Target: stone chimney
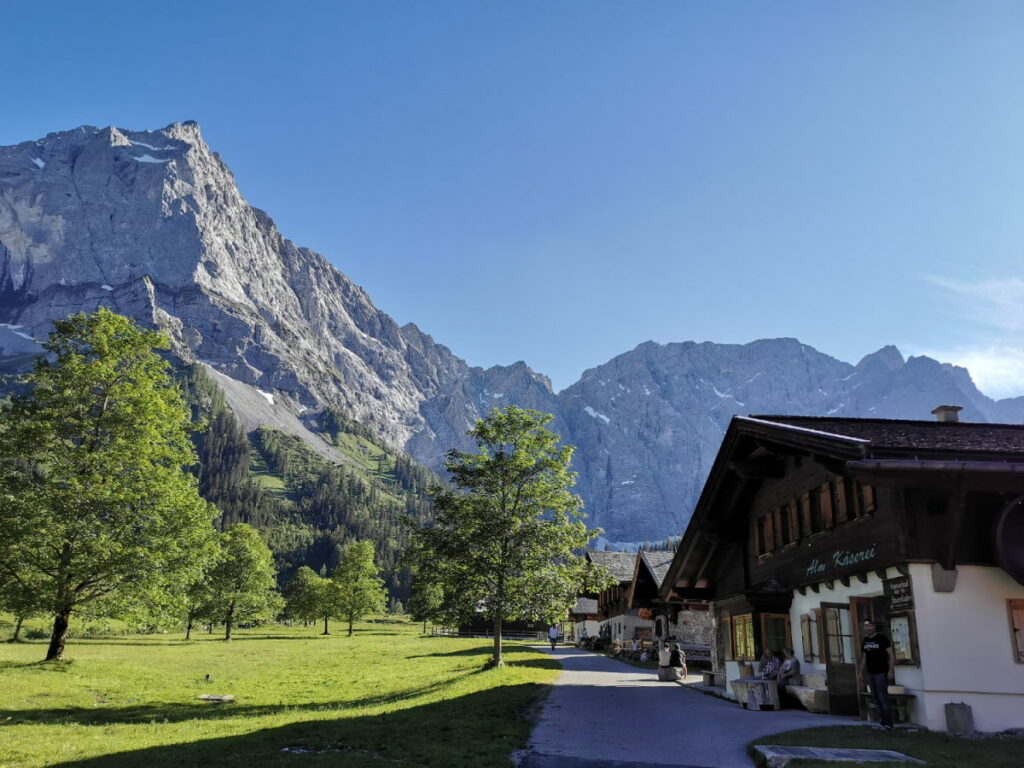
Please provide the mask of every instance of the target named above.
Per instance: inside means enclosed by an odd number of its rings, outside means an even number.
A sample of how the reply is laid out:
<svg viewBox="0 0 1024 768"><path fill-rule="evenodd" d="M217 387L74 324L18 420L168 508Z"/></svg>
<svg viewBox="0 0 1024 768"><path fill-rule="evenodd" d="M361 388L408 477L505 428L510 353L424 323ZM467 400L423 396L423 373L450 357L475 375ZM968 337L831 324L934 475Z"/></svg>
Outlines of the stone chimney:
<svg viewBox="0 0 1024 768"><path fill-rule="evenodd" d="M935 415L938 422L959 422L958 413L964 408L954 405L940 405L930 412Z"/></svg>

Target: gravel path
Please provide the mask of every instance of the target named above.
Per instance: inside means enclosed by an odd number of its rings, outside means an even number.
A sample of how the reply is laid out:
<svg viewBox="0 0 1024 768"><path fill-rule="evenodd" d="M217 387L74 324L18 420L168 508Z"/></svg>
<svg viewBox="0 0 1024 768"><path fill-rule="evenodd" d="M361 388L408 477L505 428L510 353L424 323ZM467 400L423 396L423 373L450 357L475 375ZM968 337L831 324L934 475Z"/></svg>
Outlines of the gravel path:
<svg viewBox="0 0 1024 768"><path fill-rule="evenodd" d="M752 763L746 754L746 744L761 736L807 727L858 723L853 718L816 715L798 709L752 712L741 709L738 705L670 682L658 682L655 673L595 654L568 647L558 647L553 653L563 668L542 711L526 752L520 755L519 768L721 768L750 768ZM691 683L701 678L690 675Z"/></svg>

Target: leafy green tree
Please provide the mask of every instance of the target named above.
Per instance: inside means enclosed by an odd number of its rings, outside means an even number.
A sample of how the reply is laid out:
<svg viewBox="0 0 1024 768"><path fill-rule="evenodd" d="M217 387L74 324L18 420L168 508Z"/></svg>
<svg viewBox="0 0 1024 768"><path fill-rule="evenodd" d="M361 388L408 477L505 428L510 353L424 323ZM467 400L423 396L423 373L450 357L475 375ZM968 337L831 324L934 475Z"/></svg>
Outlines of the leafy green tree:
<svg viewBox="0 0 1024 768"><path fill-rule="evenodd" d="M436 621L440 618L445 594L440 586L418 573L413 580L408 606L409 612L414 621L423 621L423 633L427 634L427 621Z"/></svg>
<svg viewBox="0 0 1024 768"><path fill-rule="evenodd" d="M157 351L170 345L161 334L136 327L131 321L104 308L92 314L77 314L57 323L45 347L49 355L38 360L28 379L30 391L13 399L0 415L0 575L34 585L40 609L55 617L46 660L62 659L71 613L86 606L157 606L179 591L200 572L214 534L211 524L215 509L198 496L195 479L183 469L196 460L189 436L193 427L179 391Z"/></svg>
<svg viewBox="0 0 1024 768"><path fill-rule="evenodd" d="M225 624L225 640L230 640L233 628L237 623L274 618L285 603L276 590L276 575L271 551L255 529L244 523L235 523L220 535L220 551L216 563L209 574L211 613L219 622Z"/></svg>
<svg viewBox="0 0 1024 768"><path fill-rule="evenodd" d="M352 541L344 546L339 562L332 575L331 580L336 586L337 593L336 616L348 622L348 636L353 635L353 623L370 614L382 612L386 607L387 593L374 560L374 548L371 541Z"/></svg>
<svg viewBox="0 0 1024 768"><path fill-rule="evenodd" d="M455 488L434 488L435 525L419 529L411 555L420 572L427 570L444 595L441 612L449 617L465 616L479 609L492 621L494 632L492 664L502 665L501 629L505 620L565 618L583 581L585 564L578 554L599 531L586 529L579 497L570 491L576 477L569 469L573 447L558 445L559 437L545 428L553 416L511 406L504 411L495 408L486 419L479 420L469 434L474 438L479 453L449 452L446 465Z"/></svg>
<svg viewBox="0 0 1024 768"><path fill-rule="evenodd" d="M185 640L189 640L193 628L199 623L207 623L212 624L215 620L215 606L213 600L213 591L209 573L204 573L201 578L195 581L186 588L183 598L181 610L184 614L186 626Z"/></svg>
<svg viewBox="0 0 1024 768"><path fill-rule="evenodd" d="M8 611L13 615L15 623L12 635L8 642L19 642L21 629L25 619L41 614L42 610L40 603L41 585L28 580L33 574L23 574L17 579L10 577L0 581L0 609Z"/></svg>
<svg viewBox="0 0 1024 768"><path fill-rule="evenodd" d="M339 583L332 578L322 578L319 587L319 603L320 613L324 622L323 635L329 635L329 619L343 616L344 605L342 591Z"/></svg>
<svg viewBox="0 0 1024 768"><path fill-rule="evenodd" d="M326 580L307 566L302 566L296 572L285 587L284 595L286 602L286 615L307 623L316 622L323 614L322 608L324 601L324 588ZM325 619L325 634L328 633Z"/></svg>

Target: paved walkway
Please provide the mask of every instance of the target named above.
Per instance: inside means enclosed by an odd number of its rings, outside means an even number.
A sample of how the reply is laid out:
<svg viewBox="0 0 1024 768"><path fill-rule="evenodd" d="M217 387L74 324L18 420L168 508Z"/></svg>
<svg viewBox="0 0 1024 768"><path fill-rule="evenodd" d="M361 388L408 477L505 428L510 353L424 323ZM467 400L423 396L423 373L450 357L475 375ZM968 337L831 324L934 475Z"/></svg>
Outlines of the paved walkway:
<svg viewBox="0 0 1024 768"><path fill-rule="evenodd" d="M599 655L568 647L558 647L553 653L563 668L542 712L519 768L723 768L750 768L753 764L746 754L746 744L765 735L814 726L857 724L854 718L815 715L802 710L746 711L737 704L686 688L676 683L657 681L655 671L642 669Z"/></svg>

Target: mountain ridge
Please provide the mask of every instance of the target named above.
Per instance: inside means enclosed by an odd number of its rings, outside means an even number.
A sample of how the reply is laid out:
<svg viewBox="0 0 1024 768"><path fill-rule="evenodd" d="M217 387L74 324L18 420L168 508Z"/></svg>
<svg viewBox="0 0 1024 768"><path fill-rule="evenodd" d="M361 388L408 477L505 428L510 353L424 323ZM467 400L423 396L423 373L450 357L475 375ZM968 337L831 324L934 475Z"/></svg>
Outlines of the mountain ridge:
<svg viewBox="0 0 1024 768"><path fill-rule="evenodd" d="M729 419L736 413L790 413L797 415L927 417L931 408L943 401L965 405L964 420L1024 420L1024 397L995 401L979 392L965 369L921 357L906 358L890 344L851 365L791 338L763 339L744 344L647 341L588 370L575 383L556 393L549 379L522 361L485 368L471 366L412 322L400 325L373 304L367 292L319 254L283 237L270 215L245 201L228 166L204 143L198 123L189 121L153 131L82 127L0 150L0 357L26 356L26 336L44 337L55 318L105 305L170 334L176 355L186 363L203 362L222 377L226 399L248 429L264 423L299 434L325 456L317 419L327 407L340 409L428 467L439 468L448 449L473 449L464 432L493 407L514 404L554 414L552 429L577 446L578 487L593 521L616 541L659 540L682 531Z"/></svg>

